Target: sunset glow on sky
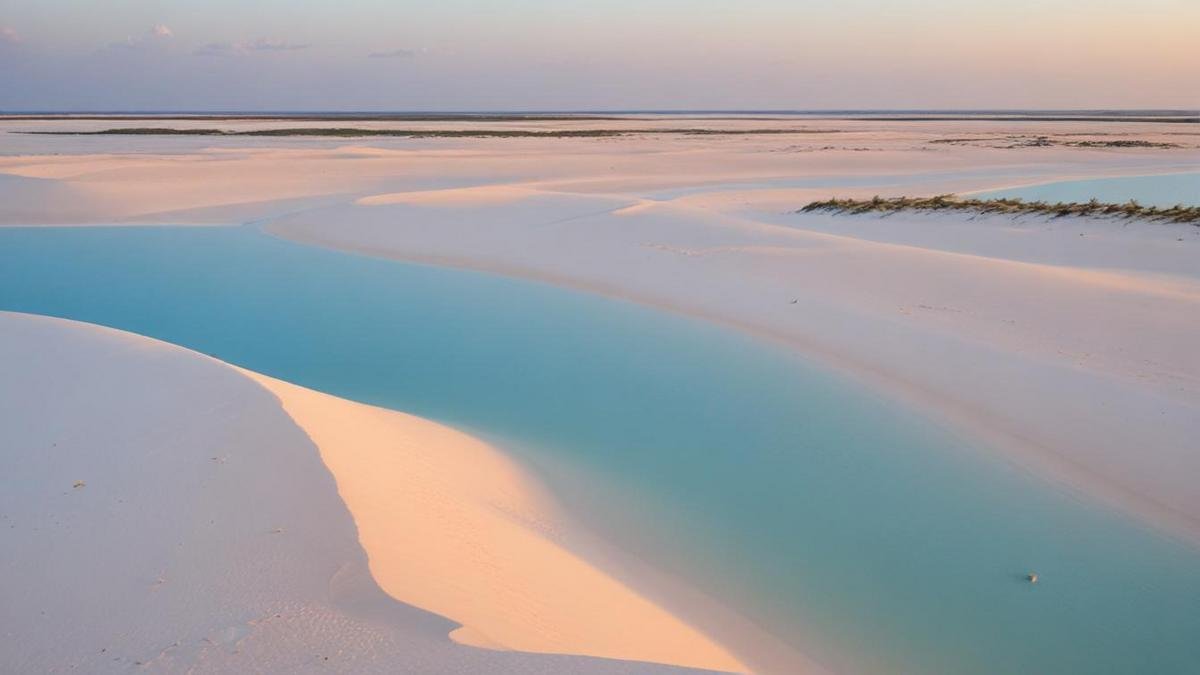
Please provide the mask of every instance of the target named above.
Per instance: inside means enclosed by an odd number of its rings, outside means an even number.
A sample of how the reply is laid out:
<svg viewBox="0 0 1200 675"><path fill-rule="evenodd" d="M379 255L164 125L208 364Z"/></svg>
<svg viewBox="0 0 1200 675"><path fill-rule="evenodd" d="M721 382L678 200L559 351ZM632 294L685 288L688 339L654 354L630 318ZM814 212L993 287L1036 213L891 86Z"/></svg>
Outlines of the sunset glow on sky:
<svg viewBox="0 0 1200 675"><path fill-rule="evenodd" d="M5 0L0 6L0 110L458 110L980 108L1200 108L1200 3L1195 0L670 0L575 2L540 0L441 1L323 0L204 0L99 2L80 0Z"/></svg>

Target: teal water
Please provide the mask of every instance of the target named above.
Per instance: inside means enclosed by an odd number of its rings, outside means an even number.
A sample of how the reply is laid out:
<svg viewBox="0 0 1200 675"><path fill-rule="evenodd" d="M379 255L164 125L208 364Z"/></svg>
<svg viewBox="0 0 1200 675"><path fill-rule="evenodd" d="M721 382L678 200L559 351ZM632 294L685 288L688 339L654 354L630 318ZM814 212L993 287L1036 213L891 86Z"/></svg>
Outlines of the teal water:
<svg viewBox="0 0 1200 675"><path fill-rule="evenodd" d="M468 272L403 264L296 245L244 228L0 229L0 309L48 314L104 324L174 342L258 371L344 397L412 412L497 438L541 471L566 504L625 550L682 575L840 671L895 673L1195 673L1200 660L1200 550L1157 534L1023 475L1008 464L971 448L887 401L763 342L708 324L554 287ZM1036 587L1020 579L1030 569L1042 575Z"/></svg>
<svg viewBox="0 0 1200 675"><path fill-rule="evenodd" d="M1077 202L1085 202L1093 198L1103 202L1123 203L1133 199L1148 206L1169 207L1179 204L1190 205L1200 205L1200 172L1117 177L1053 182L1023 187L982 192L972 195L981 198L1015 197L1030 200Z"/></svg>

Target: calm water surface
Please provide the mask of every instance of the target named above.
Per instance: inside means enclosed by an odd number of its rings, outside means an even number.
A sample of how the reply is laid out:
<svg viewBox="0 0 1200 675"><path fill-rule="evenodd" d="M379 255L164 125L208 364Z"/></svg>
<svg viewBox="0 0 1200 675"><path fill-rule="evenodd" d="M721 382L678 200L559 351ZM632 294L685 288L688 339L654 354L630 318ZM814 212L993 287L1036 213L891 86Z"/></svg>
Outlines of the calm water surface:
<svg viewBox="0 0 1200 675"><path fill-rule="evenodd" d="M1023 187L983 192L971 195L982 198L1006 197L1057 202L1085 202L1093 198L1103 202L1123 203L1133 199L1145 205L1167 207L1179 204L1200 205L1200 172L1155 175L1127 176L1054 182Z"/></svg>
<svg viewBox="0 0 1200 675"><path fill-rule="evenodd" d="M496 438L540 471L569 507L625 549L683 575L777 632L782 638L842 670L894 673L1195 673L1200 660L1200 549L1164 537L1028 478L987 453L978 452L900 408L768 344L713 326L615 301L522 281L360 257L281 241L247 228L152 228L0 229L0 308L87 320L174 342L261 372L333 394L426 416ZM1036 587L1021 580L1031 569L1042 575Z"/></svg>

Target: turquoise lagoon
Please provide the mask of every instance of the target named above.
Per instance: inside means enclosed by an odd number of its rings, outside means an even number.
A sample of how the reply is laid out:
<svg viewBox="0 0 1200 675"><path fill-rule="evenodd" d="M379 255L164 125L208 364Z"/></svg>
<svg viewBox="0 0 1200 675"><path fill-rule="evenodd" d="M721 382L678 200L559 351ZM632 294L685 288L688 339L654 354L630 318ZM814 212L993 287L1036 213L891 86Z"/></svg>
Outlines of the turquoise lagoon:
<svg viewBox="0 0 1200 675"><path fill-rule="evenodd" d="M993 198L1000 197L1057 202L1085 202L1093 198L1103 202L1123 203L1133 199L1144 205L1163 207L1169 207L1179 204L1200 206L1200 172L1186 172L1165 174L1125 176L1051 182L1021 187L986 191L970 195L981 198Z"/></svg>
<svg viewBox="0 0 1200 675"><path fill-rule="evenodd" d="M861 387L777 347L726 329L626 303L525 281L369 258L289 243L248 228L0 229L0 309L54 315L108 325L177 343L258 371L336 395L430 417L494 439L542 474L567 507L621 548L694 583L839 671L898 673L1195 673L1200 666L1200 550L1051 487ZM1036 587L1022 580L1033 569L1042 576Z"/></svg>

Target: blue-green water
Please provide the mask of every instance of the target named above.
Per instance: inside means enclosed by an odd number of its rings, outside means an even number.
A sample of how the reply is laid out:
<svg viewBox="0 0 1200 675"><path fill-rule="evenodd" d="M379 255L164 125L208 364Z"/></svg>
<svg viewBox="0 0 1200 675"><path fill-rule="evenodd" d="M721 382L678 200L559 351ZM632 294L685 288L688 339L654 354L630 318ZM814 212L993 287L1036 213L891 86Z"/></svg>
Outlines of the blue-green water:
<svg viewBox="0 0 1200 675"><path fill-rule="evenodd" d="M615 301L522 281L360 257L276 240L249 228L105 228L101 229L0 229L0 309L56 315L109 325L171 341L265 373L337 395L412 412L498 438L541 469L566 504L628 551L684 576L840 671L894 673L1195 673L1200 660L1200 551L1046 486L939 431L909 412L771 346L721 328ZM1042 575L1036 587L1020 579L1030 569Z"/></svg>
<svg viewBox="0 0 1200 675"><path fill-rule="evenodd" d="M1167 207L1179 204L1200 205L1200 172L1170 174L1130 176L1053 182L1023 187L982 192L972 196L983 198L1007 197L1056 202L1085 202L1093 198L1103 202L1123 203L1133 199L1145 205Z"/></svg>

